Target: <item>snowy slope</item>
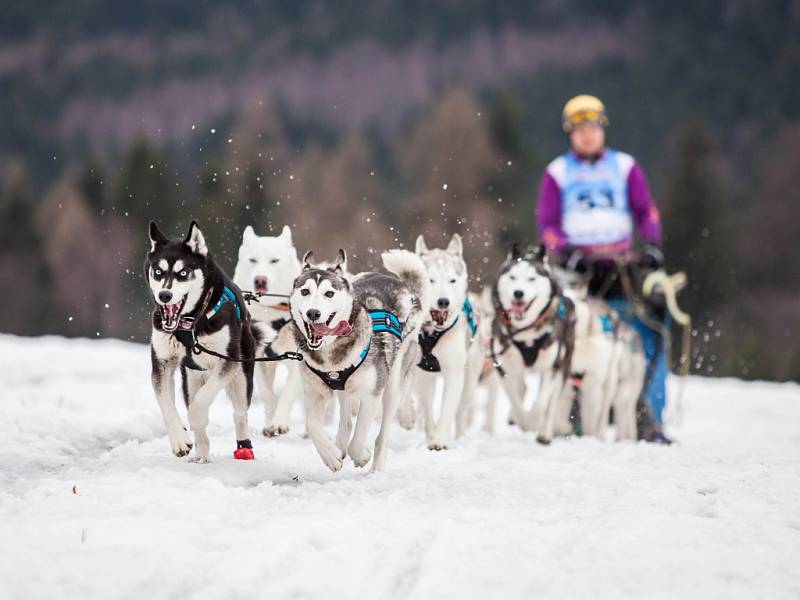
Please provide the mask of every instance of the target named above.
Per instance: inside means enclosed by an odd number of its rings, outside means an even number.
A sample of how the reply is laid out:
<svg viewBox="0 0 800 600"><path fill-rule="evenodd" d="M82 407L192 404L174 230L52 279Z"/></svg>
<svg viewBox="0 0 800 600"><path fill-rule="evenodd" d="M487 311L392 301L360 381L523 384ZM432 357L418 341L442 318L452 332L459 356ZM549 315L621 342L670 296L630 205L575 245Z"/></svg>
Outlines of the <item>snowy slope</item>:
<svg viewBox="0 0 800 600"><path fill-rule="evenodd" d="M170 455L161 418L149 385L147 348L118 341L0 338L0 598L326 598L589 598L745 597L796 598L800 596L800 389L797 385L690 379L681 424L671 431L681 443L672 447L603 443L587 439L558 440L548 449L537 446L532 437L500 423L496 438L476 431L451 451L435 454L424 449L422 433L394 430L386 473L369 477L348 463L340 474L329 473L301 432L301 417L296 406L294 427L287 438L266 440L257 434L264 422L259 402L251 412L256 462L233 461L233 423L227 399L220 397L211 411L212 464L194 465Z"/></svg>

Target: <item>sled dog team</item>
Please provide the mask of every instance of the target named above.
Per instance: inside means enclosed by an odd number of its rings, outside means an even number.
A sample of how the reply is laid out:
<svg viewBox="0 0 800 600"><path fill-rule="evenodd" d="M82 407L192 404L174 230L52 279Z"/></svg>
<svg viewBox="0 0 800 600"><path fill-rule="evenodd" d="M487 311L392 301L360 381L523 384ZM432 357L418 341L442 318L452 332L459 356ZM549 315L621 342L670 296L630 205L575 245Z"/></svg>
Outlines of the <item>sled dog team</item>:
<svg viewBox="0 0 800 600"><path fill-rule="evenodd" d="M618 440L636 440L636 406L644 378L645 362L638 335L604 303L562 288L553 274L542 246L529 256L513 246L490 289L480 297L470 294L461 238L456 233L445 248L429 248L420 234L414 252L396 249L381 254L386 273L350 273L342 249L332 263L318 262L310 251L299 261L288 226L277 236L258 236L250 226L245 229L232 281L215 263L200 227L193 220L184 239L169 239L151 222L150 245L143 268L156 306L152 316L152 385L162 413L173 453L181 458L194 450L191 462L208 463L210 441L206 432L210 405L223 388L233 405L238 459L254 459L247 413L256 386L266 408L265 436L286 434L292 405L296 398L303 398L307 433L324 463L333 471L340 470L347 455L358 468L372 462L372 472L384 468L389 430L394 420L407 429L413 428L420 410L429 449L444 450L465 432L472 419L474 395L481 380L494 390L500 382L511 402L510 419L524 431L535 431L540 444L574 430L570 416L577 399L583 434L605 438L612 406ZM191 436L176 411L174 375L179 372ZM526 408L526 372L538 371L540 385L535 403ZM332 440L325 427L334 399L340 404L337 434ZM274 388L277 360L287 368L286 382L278 395ZM372 423L379 415L381 428L373 444L367 439ZM443 393L437 412L434 397L440 377Z"/></svg>

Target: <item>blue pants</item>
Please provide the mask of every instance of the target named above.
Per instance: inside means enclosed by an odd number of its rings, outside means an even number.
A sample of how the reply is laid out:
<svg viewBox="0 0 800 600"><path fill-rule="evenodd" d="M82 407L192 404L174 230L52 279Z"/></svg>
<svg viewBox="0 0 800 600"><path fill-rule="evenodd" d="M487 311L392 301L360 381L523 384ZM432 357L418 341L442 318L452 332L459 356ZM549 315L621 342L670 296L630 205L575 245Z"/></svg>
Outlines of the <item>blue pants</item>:
<svg viewBox="0 0 800 600"><path fill-rule="evenodd" d="M666 348L660 332L652 329L635 315L632 302L622 298L613 298L606 300L620 315L626 322L634 327L640 335L647 363L647 374L652 370L652 375L648 386L645 392L645 397L648 402L652 419L654 423L660 426L663 422L663 413L666 401L666 377L667 373ZM651 365L655 359L655 365ZM667 318L665 324L669 323Z"/></svg>

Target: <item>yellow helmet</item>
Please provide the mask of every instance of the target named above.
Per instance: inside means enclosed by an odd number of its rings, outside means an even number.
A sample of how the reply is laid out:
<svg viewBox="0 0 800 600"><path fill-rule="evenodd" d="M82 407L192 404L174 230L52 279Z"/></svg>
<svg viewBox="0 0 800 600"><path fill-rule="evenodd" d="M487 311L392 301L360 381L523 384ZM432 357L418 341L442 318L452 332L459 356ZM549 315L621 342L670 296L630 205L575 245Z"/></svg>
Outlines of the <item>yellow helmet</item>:
<svg viewBox="0 0 800 600"><path fill-rule="evenodd" d="M605 113L605 108L603 103L599 98L589 95L578 95L569 100L565 105L562 112L562 124L564 131L569 132L577 125L584 122L593 122L604 126L608 126L608 119Z"/></svg>

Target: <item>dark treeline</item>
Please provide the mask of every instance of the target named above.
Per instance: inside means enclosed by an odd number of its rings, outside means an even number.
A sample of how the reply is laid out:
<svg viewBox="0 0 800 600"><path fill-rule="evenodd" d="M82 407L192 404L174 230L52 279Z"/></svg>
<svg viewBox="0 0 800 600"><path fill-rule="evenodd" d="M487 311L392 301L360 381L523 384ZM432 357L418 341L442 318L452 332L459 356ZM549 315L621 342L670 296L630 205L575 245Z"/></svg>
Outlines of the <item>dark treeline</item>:
<svg viewBox="0 0 800 600"><path fill-rule="evenodd" d="M688 271L691 283L680 299L695 317L693 369L698 373L774 379L800 379L799 246L793 238L800 202L793 178L800 154L800 41L797 3L697 2L689 14L663 2L645 9L621 2L564 3L581 12L596 34L628 45L592 59L568 56L563 64L551 59L496 79L464 75L457 84L439 81L394 121L369 116L344 122L300 110L281 95L247 94L218 114L203 113L176 134L119 126L118 120L100 115L79 135L68 125L103 99L136 97L178 76L192 79L219 68L235 72L260 43L238 19L237 50L215 56L213 44L195 53L186 37L181 63L167 57L159 70L141 58L141 73L112 52L91 60L91 41L113 49L115 35L128 44L132 35L211 36L211 25L234 27L213 5L200 2L190 21L179 25L172 11L155 27L149 17L117 23L118 12L96 14L84 24L67 15L60 39L64 56L60 79L8 66L28 60L24 36L0 48L0 103L10 117L0 144L0 272L6 291L0 332L147 338L149 308L141 272L148 220L155 219L170 233L181 236L192 217L200 222L219 264L232 273L242 229L250 223L263 235L291 224L300 251L313 248L320 257L346 247L358 269L376 267L380 249L410 244L421 231L434 243L457 231L464 234L475 290L488 282L511 241L535 242L535 195L540 169L566 145L557 120L564 100L576 92L596 93L607 102L611 120L609 142L638 156L649 175L665 224L668 269ZM427 14L424 35L398 21L396 30L380 39L395 53L424 36L435 38L437 52L497 30L547 31L552 44L567 43L577 31L566 10L533 2L506 12L478 1L469 18L457 19L446 8ZM326 57L359 36L359 29L343 26L345 13L316 15L303 9L271 23L285 23L289 44L312 44L314 56ZM13 3L9 14L19 35L30 29L34 46L49 29L25 5ZM396 5L377 3L357 19L384 24ZM309 18L329 23L329 34L306 40ZM117 63L130 70L128 77L108 76ZM82 55L90 66L77 68Z"/></svg>

